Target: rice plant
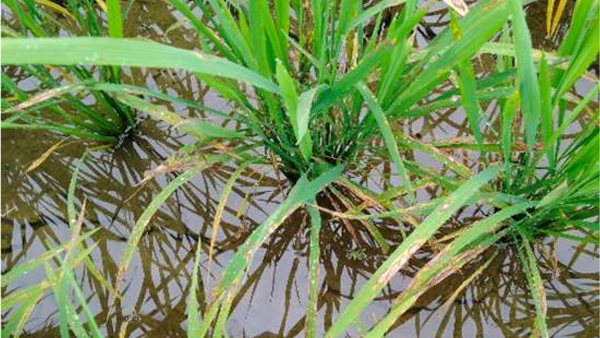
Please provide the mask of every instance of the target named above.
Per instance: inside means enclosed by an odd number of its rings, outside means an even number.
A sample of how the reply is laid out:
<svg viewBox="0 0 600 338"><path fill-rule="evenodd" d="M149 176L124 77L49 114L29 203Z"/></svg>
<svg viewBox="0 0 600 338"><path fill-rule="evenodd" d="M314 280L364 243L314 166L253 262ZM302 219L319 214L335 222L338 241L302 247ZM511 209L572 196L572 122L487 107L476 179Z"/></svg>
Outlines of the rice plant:
<svg viewBox="0 0 600 338"><path fill-rule="evenodd" d="M494 210L490 216L458 230L393 303L388 313L363 332L365 337L382 337L391 329L398 317L411 308L421 295L504 240L519 248L538 314L532 331L546 337L544 292L532 252L532 243L542 235L558 235L578 240L597 239L598 191L599 180L597 85L583 98L573 98L570 91L598 56L598 0L577 1L568 32L557 53L534 51L520 0L501 1L483 0L470 8L459 1L451 2L462 18L452 11L450 24L424 48L416 48L415 29L432 4L431 0L417 7L417 1L381 1L364 8L362 1L268 1L228 2L223 0L195 1L200 17L182 0L169 0L197 32L199 51L186 50L144 40L91 37L65 38L7 38L2 41L2 65L94 65L110 67L150 67L183 69L194 73L222 97L237 105L229 114L137 86L103 80L86 82L78 89L104 93L122 105L145 112L198 138L198 142L185 147L147 177L170 171L185 170L155 197L133 228L123 256L115 288L116 294L141 238L155 212L174 191L202 171L218 163L234 163L241 168L232 175L220 199L223 204L243 168L252 165L272 165L275 172L285 175L293 186L284 202L256 229L239 248L211 293L209 306L199 310L195 294L202 243L198 243L193 279L187 305L189 336L224 336L236 295L255 252L294 210L305 207L311 217L310 286L305 330L307 337L315 336L321 212L362 221L384 252L389 250L371 219L412 220L414 226L327 330L325 337L339 337L352 325L362 327L357 318L413 255L430 242L449 218L465 205L481 204ZM473 136L468 145L482 158L479 168L471 169L441 150L441 146L408 137L403 131L402 122L436 113L439 109L463 106ZM384 153L394 167L392 175L401 182L382 191L373 191L344 177L351 170L366 170L369 156ZM152 102L151 98L170 100L205 110L213 119L185 119ZM434 157L450 174L446 175L402 155L416 149ZM492 54L498 68L491 73L476 77L476 58ZM491 118L481 107L492 102L500 103L500 130L493 130ZM431 201L419 201L415 194L424 185L440 186L441 194ZM562 140L566 129L583 116L590 122L572 140ZM333 211L318 201L330 196L344 206ZM218 212L214 221L209 257L220 222ZM378 212L373 214L352 200L370 203ZM25 105L38 108L45 100L30 98ZM399 9L398 15L385 16L391 8ZM572 235L573 230L584 232L585 239ZM443 147L459 147L457 141ZM30 48L38 53L21 53Z"/></svg>
<svg viewBox="0 0 600 338"><path fill-rule="evenodd" d="M105 92L99 91L86 92L76 95L70 94L74 89L83 87L89 83L100 81L121 84L120 67L90 67L82 65L58 66L25 65L18 67L3 67L2 78L2 111L11 117L3 119L1 128L41 129L95 141L116 143L136 131L136 121L135 112L129 107L120 103ZM51 1L40 2L32 1L4 1L3 12L9 11L16 22L1 27L3 36L13 38L17 37L86 36L108 36L115 38L123 38L121 11L119 1L108 1L106 5L100 9L90 1L70 0L62 5ZM35 91L23 88L17 79L31 81L33 77L39 84ZM45 102L31 109L32 103L43 100ZM99 11L106 12L108 20L104 20ZM102 21L108 21L108 30ZM25 53L37 53L34 49Z"/></svg>

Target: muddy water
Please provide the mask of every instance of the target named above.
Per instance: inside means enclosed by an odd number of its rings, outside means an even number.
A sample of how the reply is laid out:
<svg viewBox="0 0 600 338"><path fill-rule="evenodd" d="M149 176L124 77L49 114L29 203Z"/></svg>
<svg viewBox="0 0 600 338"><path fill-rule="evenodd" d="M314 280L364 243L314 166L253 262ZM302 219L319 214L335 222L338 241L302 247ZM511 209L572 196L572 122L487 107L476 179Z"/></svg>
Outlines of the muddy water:
<svg viewBox="0 0 600 338"><path fill-rule="evenodd" d="M185 337L185 304L190 285L194 251L198 242L208 243L213 219L222 188L235 168L219 165L204 172L178 190L160 209L152 219L121 287L122 298L113 309L109 308L110 291L87 272L76 270L77 278L105 335L113 338L126 323L128 337ZM389 337L530 337L535 310L516 252L508 248L485 254L463 270L421 297L415 307L398 320ZM142 119L139 136L118 148L94 151L83 162L76 197L80 208L85 198L85 227L102 229L92 238L98 245L91 258L110 284L114 285L117 268L122 256L125 242L135 222L152 199L177 174L168 174L140 187L145 171L153 168L192 139L154 120ZM46 133L26 133L2 130L2 272L31 259L53 246L69 241L70 231L66 219L66 192L75 165L87 145L74 140L58 150L35 171L25 172L30 163L62 138ZM228 331L231 337L288 337L303 336L308 284L308 227L306 213L299 211L292 215L256 254L228 322ZM598 249L590 244L577 246L574 242L547 239L535 249L548 299L548 325L553 336L595 337L599 326L598 267ZM386 257L361 224L328 218L324 221L321 237L318 337L329 326ZM224 212L213 261L210 265L205 253L200 271L199 303L205 307L209 290L216 282L238 246L282 201L290 185L269 167L252 167L236 182ZM135 2L126 27L132 35L141 35L187 48L194 48L194 34L182 28L171 29L178 19L162 2ZM133 70L128 73L130 82L147 85L157 90L195 100L225 111L231 108L187 73L161 70ZM433 245L416 254L360 317L361 326L368 327L389 310L391 303L437 250ZM468 136L468 125L463 113L446 110L434 116L411 121L403 127L406 132L429 141ZM38 305L25 327L28 337L58 337L56 302L48 295ZM373 158L371 172L363 178L360 173L350 174L376 191L390 184L385 174L390 171L389 163ZM442 229L442 234L486 215L486 210L469 207L462 210ZM377 225L392 249L402 241L401 231L409 229L408 225L379 221ZM44 272L40 269L1 291L3 296L43 280ZM491 265L453 301L445 304L452 294L477 268L489 260ZM473 169L480 166L474 153L461 150L452 154ZM435 168L442 167L421 153L406 155ZM443 13L432 12L427 18L435 32L434 23L444 25ZM418 197L424 201L436 196L438 189L428 188L419 191ZM170 108L185 116L198 117L203 113L175 106ZM360 337L360 329L356 325L347 336ZM32 88L31 82L24 78L20 86ZM491 104L488 110L493 119L495 107Z"/></svg>

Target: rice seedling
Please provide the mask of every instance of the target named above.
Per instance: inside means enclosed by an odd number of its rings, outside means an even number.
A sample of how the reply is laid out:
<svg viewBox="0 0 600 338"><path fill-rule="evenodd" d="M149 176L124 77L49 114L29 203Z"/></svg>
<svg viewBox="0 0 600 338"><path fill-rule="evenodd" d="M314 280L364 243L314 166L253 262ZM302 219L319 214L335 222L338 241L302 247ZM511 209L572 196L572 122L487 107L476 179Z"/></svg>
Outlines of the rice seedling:
<svg viewBox="0 0 600 338"><path fill-rule="evenodd" d="M86 92L76 95L70 94L73 90L91 82L104 81L116 84L122 84L119 67L87 67L82 65L60 66L25 65L18 67L3 67L2 80L2 111L11 117L3 119L1 128L41 129L95 141L116 143L136 131L135 111L101 91ZM2 35L13 38L32 36L39 37L62 36L100 36L107 35L113 38L123 38L121 11L119 1L108 1L106 6L99 9L90 1L74 0L61 4L49 1L28 1L24 2L14 1L2 2L7 6L2 10L9 10L16 22L2 26ZM34 91L22 88L16 78L39 81L39 86ZM103 17L98 11L107 12L107 32L103 32ZM35 103L44 100L44 104L31 108ZM27 50L26 53L35 53L35 50Z"/></svg>
<svg viewBox="0 0 600 338"><path fill-rule="evenodd" d="M576 3L570 28L557 53L543 53L533 49L521 1L484 0L469 8L458 0L454 6L464 17L451 13L451 23L423 49L414 48L415 30L433 2L429 1L418 7L416 0L379 2L364 8L361 1L275 1L257 0L241 3L217 0L195 1L200 17L182 0L169 0L198 33L200 51L186 50L145 40L94 37L62 38L12 38L2 40L2 65L94 65L107 67L114 76L120 67L176 68L190 71L237 108L227 114L182 99L110 80L89 81L64 90L102 93L121 105L144 112L198 138L148 175L147 180L166 172L185 170L153 199L131 230L115 282L116 297L141 238L154 214L171 194L197 174L218 163L238 165L219 200L220 211L242 169L251 165L271 165L294 185L283 203L241 244L213 290L204 309L195 301L202 242L197 245L191 290L187 303L189 336L226 336L226 324L254 254L295 210L305 207L311 219L310 284L305 330L307 336L316 337L316 322L319 245L321 213L329 213L339 218L359 220L385 253L389 248L372 219L391 219L415 226L362 287L327 330L325 337L339 337L353 324L367 337L383 337L420 296L504 240L519 248L522 265L531 288L537 315L532 331L547 336L545 295L531 246L538 237L549 234L581 240L597 237L598 193L599 173L597 108L591 103L598 93L598 84L583 98L573 98L569 93L598 55L598 0L583 0ZM447 220L462 207L477 204L494 209L492 215L458 230L394 301L388 313L367 328L359 322L360 314L419 250L430 243ZM441 150L445 147L463 147L454 143L435 145L407 136L400 123L460 105L464 108L473 139L468 145L482 158L480 169L469 168ZM350 170L365 170L370 156L381 153L394 166L387 176L401 182L375 192L344 177ZM186 119L148 100L155 98L179 102L205 110L213 119ZM446 175L402 155L417 149L435 158L450 174ZM474 59L486 53L496 57L496 71L476 77ZM481 105L497 101L501 107L500 130L493 130ZM584 112L591 122L566 143L562 135ZM440 186L441 193L431 201L418 201L416 193L427 185ZM209 258L221 223L218 211L212 224ZM25 106L38 107L46 102L47 92L41 98L26 98ZM400 13L383 21L384 10L401 7ZM378 212L372 213L355 200L371 204ZM571 234L572 230L584 232L586 239ZM330 199L331 209L321 202ZM28 48L39 53L21 53Z"/></svg>

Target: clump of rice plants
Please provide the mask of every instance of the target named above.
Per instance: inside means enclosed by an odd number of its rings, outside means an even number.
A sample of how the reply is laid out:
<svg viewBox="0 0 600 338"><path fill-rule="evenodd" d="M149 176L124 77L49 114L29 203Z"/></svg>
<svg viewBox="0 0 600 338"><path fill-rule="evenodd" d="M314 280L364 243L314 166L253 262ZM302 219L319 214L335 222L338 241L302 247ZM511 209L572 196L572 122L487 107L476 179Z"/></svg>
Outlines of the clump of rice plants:
<svg viewBox="0 0 600 338"><path fill-rule="evenodd" d="M47 64L82 64L172 67L195 71L212 88L241 107L235 118L243 122L248 130L247 138L260 137L263 144L276 155L284 173L294 181L303 173L314 172L319 163L353 163L364 149L372 136L381 131L392 158L405 184L409 182L389 123L412 115L412 106L430 95L431 90L445 81L458 65L465 62L502 27L507 15L503 5L492 4L491 11L485 12L480 5L464 20L462 37L457 41L448 29L428 48L427 53L414 53L412 32L428 8L428 3L417 10L415 1L409 1L404 7L402 14L385 23L381 20L383 10L398 5L397 1L383 1L365 10L358 1L344 1L337 5L317 2L306 10L301 2L276 4L272 9L266 0L233 7L221 1L197 4L209 22L202 22L182 1L172 1L173 5L185 15L200 35L200 46L205 54L171 48L146 41L129 41L110 39L36 39L35 47L45 50L46 46L68 52L42 57ZM4 63L37 64L34 55L22 56ZM485 92L487 100L506 94L493 92L493 85ZM243 84L232 80L242 81L255 86L251 94ZM32 40L11 39L8 43L32 43ZM486 29L472 28L489 19ZM99 52L96 47L106 49L108 53ZM367 29L367 25L375 25L375 29ZM150 53L154 58L143 58ZM365 115L365 106L371 113ZM305 31L312 27L311 35Z"/></svg>
<svg viewBox="0 0 600 338"><path fill-rule="evenodd" d="M528 29L524 23L514 23L520 84L519 91L505 101L502 111L502 129L500 137L505 173L495 189L541 203L534 209L529 211L528 225L520 229L531 237L554 233L561 234L572 225L590 227L589 218L598 214L598 185L599 173L597 108L598 84L592 85L584 97L573 97L565 94L588 70L598 56L598 10L591 1L577 2L571 21L570 29L559 47L557 56L572 61L563 67L549 66L549 55L543 55L537 64L533 63L531 44L527 39ZM564 135L571 124L581 118L590 123L581 123L580 128L573 137L565 139ZM515 127L519 113L524 127L524 137L519 136ZM525 149L517 151L514 143L524 141ZM521 11L520 7L513 5L513 13ZM504 67L514 68L507 62Z"/></svg>
<svg viewBox="0 0 600 338"><path fill-rule="evenodd" d="M136 131L136 119L134 110L116 100L105 92L101 91L84 92L79 95L70 94L75 90L93 82L107 82L115 84L121 84L120 68L116 66L100 67L91 67L80 64L65 66L25 65L17 67L3 67L2 78L2 105L3 113L10 113L10 117L3 119L1 128L42 129L95 141L116 143ZM106 6L99 8L91 1L73 0L62 5L54 2L12 1L4 2L12 14L15 22L1 28L3 36L10 38L34 36L34 37L69 36L102 36L107 35L113 38L123 38L121 13L119 1L108 1ZM35 91L22 88L17 78L29 81L35 80L39 84ZM108 32L103 24L103 18L99 11L106 12L108 16ZM23 53L36 53L35 47L26 49Z"/></svg>
<svg viewBox="0 0 600 338"><path fill-rule="evenodd" d="M223 336L234 299L255 252L292 212L304 206L311 217L310 285L306 323L306 336L315 337L321 211L362 220L376 239L378 230L367 221L378 218L424 217L365 284L327 330L326 337L341 336L408 260L433 238L446 221L463 206L480 203L492 207L492 215L455 232L454 236L418 274L392 305L390 311L363 335L367 337L383 337L400 315L412 307L420 295L473 260L504 237L516 239L534 296L538 317L533 328L546 337L544 295L530 243L545 233L572 238L571 229L581 230L597 239L598 189L598 110L591 102L598 94L598 84L581 100L567 95L598 55L598 9L596 0L577 1L568 33L556 54L533 50L520 0L481 0L470 9L461 2L452 1L464 18L451 13L451 24L424 48L415 48L415 29L432 2L417 6L417 1L381 1L364 8L362 1L268 1L228 2L221 0L195 1L200 17L182 0L169 0L199 34L199 51L185 50L144 40L105 38L14 38L2 40L2 64L35 65L84 65L176 68L191 71L220 95L237 106L229 115L143 88L99 81L86 83L84 89L108 93L115 102L143 111L199 138L154 171L147 178L171 170L186 169L156 196L132 229L117 276L117 292L140 239L156 210L178 187L215 163L234 162L240 167L231 177L220 200L224 202L243 167L259 164L271 165L294 185L285 201L241 244L212 292L209 307L199 310L196 301L196 284L202 247L198 245L187 309L189 336ZM406 136L401 129L401 122L435 113L438 109L463 106L474 140L469 146L480 153L482 169L472 170L431 144ZM364 168L369 156L383 151L394 166L394 174L401 182L385 191L373 191L343 177L348 169ZM378 207L380 214L368 214L348 199L349 208L328 211L316 201L319 194L333 194L340 187ZM147 101L153 98L168 99L204 109L214 117L226 120L221 126L207 120L187 119ZM436 158L452 174L447 176L402 156L404 151L418 149ZM494 54L497 70L478 78L473 70L476 56ZM500 131L482 128L490 122L481 105L493 101L500 103ZM585 111L591 121L569 143L562 139L565 129ZM414 194L424 183L442 187L436 200L419 202ZM383 20L385 10L401 4L399 14ZM218 212L212 229L215 237L220 223ZM21 54L29 46L39 53Z"/></svg>

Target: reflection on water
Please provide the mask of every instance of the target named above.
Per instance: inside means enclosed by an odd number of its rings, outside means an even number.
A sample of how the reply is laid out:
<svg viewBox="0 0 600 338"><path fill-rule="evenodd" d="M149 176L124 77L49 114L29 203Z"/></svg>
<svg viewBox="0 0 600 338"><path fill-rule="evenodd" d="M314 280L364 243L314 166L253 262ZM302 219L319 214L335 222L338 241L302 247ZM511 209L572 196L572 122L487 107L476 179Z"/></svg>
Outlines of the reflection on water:
<svg viewBox="0 0 600 338"><path fill-rule="evenodd" d="M123 286L123 299L109 312L109 291L88 273L81 273L78 277L98 322L105 323L106 334L113 337L126 321L131 337L185 336L185 300L190 284L194 250L199 239L208 245L212 220L221 190L234 168L214 167L181 188L159 210L142 239ZM516 251L508 250L488 251L470 266L421 297L413 309L400 318L394 332L399 336L511 337L528 336L534 311ZM57 141L57 137L37 137L34 142L24 141L16 132L3 131L2 210L13 210L2 219L3 271L38 256L50 244L55 246L68 240L69 231L66 219L66 190L78 149L62 148L36 171L24 175L23 170L38 154ZM145 170L154 166L181 144L176 137L164 133L162 139L153 137L152 143L144 136L111 154L104 151L93 152L84 163L78 194L80 201L87 197L86 227L103 229L92 238L98 245L91 258L112 285L125 242L132 225L155 194L172 177L162 178L134 194ZM272 236L257 254L234 305L235 309L227 327L233 337L297 336L302 334L308 287L308 229L306 212L298 211ZM554 253L549 239L537 252L548 297L548 325L558 335L592 336L598 326L597 251L591 245L574 248L572 242L558 242ZM357 221L341 221L324 215L318 311L321 329L329 325L385 257L366 229ZM204 255L201 273L201 290L208 292L240 243L280 202L287 188L287 182L276 180L270 169L257 167L246 171L233 190L224 213L214 261L208 276L208 253ZM436 251L434 244L417 254L359 319L365 325L369 325L388 310L392 301ZM40 302L25 329L39 337L57 334L56 304L51 296ZM377 226L392 249L402 241L402 233L409 225L380 221ZM490 265L449 307L443 305L464 280L495 254ZM485 211L466 208L451 220L441 234L485 215ZM29 275L12 289L3 289L3 297L21 287L39 282L44 276L41 271L39 275ZM334 193L322 195L320 204L332 208L343 203ZM147 120L142 129L152 128L157 135L162 130ZM206 306L206 293L199 293L199 303Z"/></svg>
<svg viewBox="0 0 600 338"><path fill-rule="evenodd" d="M221 165L210 168L176 191L153 217L141 241L121 288L122 298L110 309L110 291L86 270L76 269L75 274L104 333L113 338L126 323L128 337L185 337L186 299L190 286L194 252L199 240L208 246L213 218L223 188L235 168ZM497 246L419 298L417 304L400 318L390 333L391 337L530 337L535 310L517 253L509 247ZM156 121L146 119L141 122L140 136L116 149L93 151L83 162L76 197L80 208L86 198L85 227L101 229L85 244L99 243L91 258L109 284L113 285L126 240L135 222L152 199L177 173L170 173L140 186L145 171L154 168L191 139ZM66 196L74 165L84 152L85 145L78 142L67 142L34 171L26 173L25 169L46 150L61 140L49 133L4 131L2 137L2 272L31 259L49 248L68 241L70 234L66 214ZM303 336L308 284L308 259L309 227L307 213L299 209L272 235L257 253L234 303L228 329L231 337L288 337ZM599 326L598 267L598 248L593 245L547 239L535 248L548 301L548 327L555 336L595 337ZM362 222L333 217L322 212L319 300L318 307L318 337L322 334L387 256ZM207 304L207 295L240 244L282 201L289 187L270 167L249 167L236 182L223 213L213 261L209 271L207 248L204 253L200 271L198 300L203 310ZM171 29L178 19L163 2L140 2L135 3L125 30L188 48L194 48L195 36L182 28ZM128 82L147 85L157 90L195 100L222 110L231 109L187 72L135 69L128 72ZM417 253L359 318L360 323L347 333L354 337L360 336L360 326L368 327L389 310L391 303L439 249L433 240ZM463 113L452 109L445 109L401 126L407 134L429 141L470 136L468 122ZM28 337L58 337L57 311L54 297L43 297L25 326ZM374 156L351 173L353 180L380 191L396 183L389 162ZM392 251L402 241L403 235L414 225L385 220L373 221ZM488 214L484 208L469 207L461 209L440 231L439 237ZM341 185L319 195L319 204L329 209L344 211L349 195ZM445 10L437 9L428 14L422 29L434 35L446 22ZM1 290L3 297L42 280L45 274L40 270ZM481 166L475 153L463 148L448 152L475 171ZM406 153L407 158L446 174L441 165L421 152ZM423 202L442 192L440 187L425 186L416 194ZM493 138L498 108L492 103L485 107L490 119L489 137ZM454 299L453 294L483 264L490 265ZM203 112L175 106L169 108L189 117L201 116ZM18 68L5 67L13 79L18 79ZM154 25L144 26L139 17ZM27 79L21 79L21 86L28 86Z"/></svg>

